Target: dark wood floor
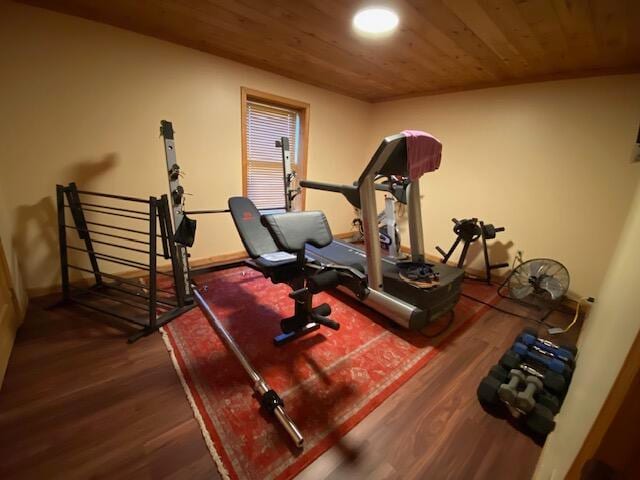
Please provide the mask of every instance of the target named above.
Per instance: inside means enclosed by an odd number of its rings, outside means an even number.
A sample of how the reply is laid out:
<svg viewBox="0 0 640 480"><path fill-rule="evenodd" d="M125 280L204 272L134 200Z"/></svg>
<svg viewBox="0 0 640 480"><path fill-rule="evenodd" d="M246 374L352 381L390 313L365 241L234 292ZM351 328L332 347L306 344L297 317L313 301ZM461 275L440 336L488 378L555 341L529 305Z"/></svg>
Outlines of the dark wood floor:
<svg viewBox="0 0 640 480"><path fill-rule="evenodd" d="M91 320L92 314L73 306L46 310L52 299L33 300L24 326L20 329L0 396L0 479L102 478L177 479L219 478L159 333L144 339L132 346L125 344L122 326ZM474 394L477 384L527 322L492 310L445 347L444 351L357 426L338 445L321 456L298 477L306 479L461 478L521 479L530 477L542 448L503 419L491 417L481 409ZM550 321L565 323L568 317L556 314ZM502 306L523 312L522 308L503 301ZM563 341L575 341L576 329Z"/></svg>

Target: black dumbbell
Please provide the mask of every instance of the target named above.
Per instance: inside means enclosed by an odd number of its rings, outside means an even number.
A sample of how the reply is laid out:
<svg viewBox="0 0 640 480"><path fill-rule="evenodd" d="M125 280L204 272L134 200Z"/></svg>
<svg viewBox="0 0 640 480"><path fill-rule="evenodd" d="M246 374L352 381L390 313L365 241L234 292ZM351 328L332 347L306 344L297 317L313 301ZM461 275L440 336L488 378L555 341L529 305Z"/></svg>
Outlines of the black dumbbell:
<svg viewBox="0 0 640 480"><path fill-rule="evenodd" d="M513 351L509 350L502 357L500 361L500 366L502 366L504 371L504 378L508 378L508 371L515 369L519 369L528 374L533 375L541 379L545 388L557 395L561 397L565 394L567 387L567 382L561 374L547 369L542 371L531 366L530 364L522 362L521 357ZM498 376L501 373L496 369L494 373Z"/></svg>
<svg viewBox="0 0 640 480"><path fill-rule="evenodd" d="M480 383L477 389L477 396L480 403L484 405L493 406L501 404L501 400L498 396L498 391L502 383L500 380L488 374Z"/></svg>
<svg viewBox="0 0 640 480"><path fill-rule="evenodd" d="M538 403L537 403L526 417L526 425L534 432L540 435L545 436L549 434L555 427L555 423L553 419L554 416L550 409Z"/></svg>
<svg viewBox="0 0 640 480"><path fill-rule="evenodd" d="M555 415L559 412L561 405L560 398L545 390L543 390L537 393L536 399L537 403L546 407Z"/></svg>

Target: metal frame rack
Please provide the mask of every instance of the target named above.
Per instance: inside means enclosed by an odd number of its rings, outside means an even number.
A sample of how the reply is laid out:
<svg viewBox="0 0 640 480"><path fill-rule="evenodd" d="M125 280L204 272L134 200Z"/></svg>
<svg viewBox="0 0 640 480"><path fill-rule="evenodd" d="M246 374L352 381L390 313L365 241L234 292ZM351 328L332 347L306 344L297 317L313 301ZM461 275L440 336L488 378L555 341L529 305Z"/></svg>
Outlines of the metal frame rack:
<svg viewBox="0 0 640 480"><path fill-rule="evenodd" d="M131 343L155 331L186 311L196 306L185 282L182 260L174 240L169 203L167 195L147 199L78 190L74 182L66 186L56 185L63 302L72 302L142 327L127 339ZM122 276L104 271L101 262L119 265L140 271L146 282L140 282L130 276ZM70 270L91 274L95 282L87 288L70 283ZM74 262L81 259L76 252L86 253L90 266L86 267L69 262L70 252L74 252ZM157 268L158 258L171 260L171 272L166 272ZM69 243L68 230L75 230L80 241ZM104 217L128 219L124 226L110 221ZM98 251L97 247L107 248L110 252ZM158 283L158 276L163 277L167 281ZM121 256L118 252L128 252L128 257ZM101 200L112 204L97 203Z"/></svg>

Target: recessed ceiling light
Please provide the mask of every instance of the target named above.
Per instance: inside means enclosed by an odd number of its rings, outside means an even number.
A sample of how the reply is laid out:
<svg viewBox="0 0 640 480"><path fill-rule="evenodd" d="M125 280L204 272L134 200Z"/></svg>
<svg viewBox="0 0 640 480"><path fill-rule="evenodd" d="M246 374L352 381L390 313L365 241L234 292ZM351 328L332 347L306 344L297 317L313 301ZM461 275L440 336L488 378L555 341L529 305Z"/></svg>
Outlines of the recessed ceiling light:
<svg viewBox="0 0 640 480"><path fill-rule="evenodd" d="M353 19L353 25L355 29L362 33L372 35L376 35L388 33L394 30L397 26L399 22L399 18L395 12L387 8L373 7L369 7L361 10L357 12Z"/></svg>

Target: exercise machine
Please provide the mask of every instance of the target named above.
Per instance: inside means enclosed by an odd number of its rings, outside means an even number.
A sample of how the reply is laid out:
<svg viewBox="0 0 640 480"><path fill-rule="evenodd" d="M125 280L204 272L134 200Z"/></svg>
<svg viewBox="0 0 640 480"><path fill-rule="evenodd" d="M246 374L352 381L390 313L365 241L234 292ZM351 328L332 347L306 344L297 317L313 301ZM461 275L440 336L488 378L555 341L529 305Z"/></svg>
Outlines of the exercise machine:
<svg viewBox="0 0 640 480"><path fill-rule="evenodd" d="M357 181L350 185L343 185L305 180L300 180L300 187L341 193L350 204L362 212L365 246L363 250L352 244L338 240L321 249L311 246L307 249L308 255L322 263L347 265L366 273L369 294L358 299L368 306L378 311L399 325L411 329L420 329L452 310L459 298L463 276L463 270L444 264L433 264L425 262L419 178L409 179L410 167L406 133L385 137ZM399 262L394 258L382 256L378 235L377 209L375 190L389 191L389 186L375 182L382 177L403 178L402 183L394 182L394 192L406 200L411 250L409 262ZM434 141L441 147L438 141L425 134L429 142ZM417 281L412 282L406 281L408 276ZM430 288L421 288L425 283Z"/></svg>
<svg viewBox="0 0 640 480"><path fill-rule="evenodd" d="M286 413L282 399L265 381L252 365L230 334L229 334L206 301L196 285L191 282L188 261L187 247L176 242L175 246L179 253L175 257L175 263L183 278L187 280L184 291L200 308L213 328L240 363L252 382L252 387L263 407L274 416L287 433L297 447L302 447L304 440L300 431L294 422ZM171 193L179 189L179 166L177 166L174 133L171 122L163 120L161 124L160 131L164 141L165 152L169 182L169 186ZM171 194L172 205L171 212L174 226L179 226L184 219L184 211L182 202L175 202L176 198Z"/></svg>
<svg viewBox="0 0 640 480"><path fill-rule="evenodd" d="M244 263L262 273L274 283L286 283L293 289L289 295L295 303L294 315L280 321L282 333L274 338L275 345L280 345L318 329L322 326L336 330L341 326L329 317L331 310L328 303L313 307L313 295L342 284L356 296L368 295L364 274L354 269L342 266L329 266L309 261L306 252L307 245L322 249L334 240L323 212L293 212L262 214L247 197L231 197L227 209L194 211L190 214L207 214L230 213L245 248L251 258ZM196 282L189 280L189 293L205 315L212 327L241 364L249 377L262 406L275 417L289 435L296 446L301 447L304 441L301 433L290 417L285 413L283 401L255 369L206 301ZM188 263L187 245L193 243L195 232L195 223L183 223L189 220L181 198L184 191L179 183L180 170L177 165L174 134L171 122L162 121L160 129L164 142L170 192L179 191L180 195L170 195L172 216L177 233L181 228L187 232L177 236L176 248L179 252L175 259L184 279L192 279ZM290 201L289 192L285 184L285 193ZM283 162L286 176L286 158ZM283 140L283 153L286 146Z"/></svg>

